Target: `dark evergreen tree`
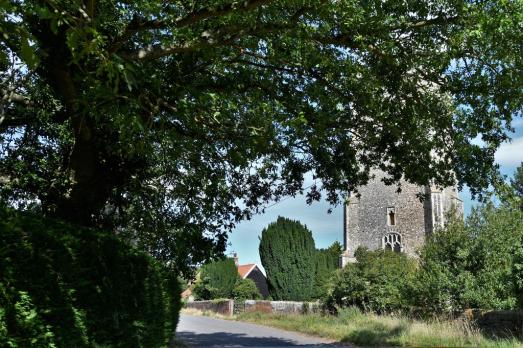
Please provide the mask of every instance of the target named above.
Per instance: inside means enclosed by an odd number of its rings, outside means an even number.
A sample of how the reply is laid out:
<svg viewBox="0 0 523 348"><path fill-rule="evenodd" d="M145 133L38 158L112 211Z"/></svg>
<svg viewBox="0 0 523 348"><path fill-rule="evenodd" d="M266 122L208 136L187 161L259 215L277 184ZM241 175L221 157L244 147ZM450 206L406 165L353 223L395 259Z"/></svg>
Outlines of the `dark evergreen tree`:
<svg viewBox="0 0 523 348"><path fill-rule="evenodd" d="M200 277L195 286L194 292L197 298L204 300L223 298L232 298L234 289L237 281L239 280L239 275L233 259L229 258L226 259L212 262L202 266L200 273Z"/></svg>
<svg viewBox="0 0 523 348"><path fill-rule="evenodd" d="M315 247L311 231L299 222L282 217L278 217L277 221L270 224L267 228L263 230L259 248L261 261L266 271L270 296L275 300L308 300L312 298L314 294L315 252Z"/></svg>
<svg viewBox="0 0 523 348"><path fill-rule="evenodd" d="M339 260L342 250L341 244L337 241L332 244L332 245L325 249L318 249L315 253L315 273L314 298L320 298L325 296L327 292L329 281L333 274L339 267Z"/></svg>

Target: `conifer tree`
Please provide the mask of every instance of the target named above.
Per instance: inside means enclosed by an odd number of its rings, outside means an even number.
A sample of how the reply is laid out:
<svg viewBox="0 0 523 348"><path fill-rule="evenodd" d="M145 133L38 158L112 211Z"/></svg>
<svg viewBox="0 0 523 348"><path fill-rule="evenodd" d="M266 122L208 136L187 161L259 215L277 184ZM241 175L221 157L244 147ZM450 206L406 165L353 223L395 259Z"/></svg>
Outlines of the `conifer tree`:
<svg viewBox="0 0 523 348"><path fill-rule="evenodd" d="M312 299L314 290L315 258L315 247L311 231L299 222L282 217L278 217L277 221L272 223L262 231L262 235L259 248L261 261L266 271L269 288L269 293L274 300L294 300L298 301Z"/></svg>

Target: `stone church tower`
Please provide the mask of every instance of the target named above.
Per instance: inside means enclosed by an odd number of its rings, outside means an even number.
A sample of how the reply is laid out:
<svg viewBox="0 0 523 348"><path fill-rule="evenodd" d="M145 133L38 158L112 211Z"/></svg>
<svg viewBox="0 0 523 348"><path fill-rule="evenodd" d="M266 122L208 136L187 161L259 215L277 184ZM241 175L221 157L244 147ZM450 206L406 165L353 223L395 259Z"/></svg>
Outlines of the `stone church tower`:
<svg viewBox="0 0 523 348"><path fill-rule="evenodd" d="M416 250L424 244L426 237L445 222L445 212L454 207L458 213L463 214L463 204L455 187L449 187L442 190L435 187L421 186L402 181L402 190L399 194L395 185L385 185L381 180L385 174L381 172L375 172L375 177L365 186L359 188L360 197L350 196L344 208L344 250L341 259L342 266L355 261L354 252L360 246L373 250L380 249L388 249L398 252L403 252L412 256L416 256ZM425 195L428 199L420 201L419 194Z"/></svg>

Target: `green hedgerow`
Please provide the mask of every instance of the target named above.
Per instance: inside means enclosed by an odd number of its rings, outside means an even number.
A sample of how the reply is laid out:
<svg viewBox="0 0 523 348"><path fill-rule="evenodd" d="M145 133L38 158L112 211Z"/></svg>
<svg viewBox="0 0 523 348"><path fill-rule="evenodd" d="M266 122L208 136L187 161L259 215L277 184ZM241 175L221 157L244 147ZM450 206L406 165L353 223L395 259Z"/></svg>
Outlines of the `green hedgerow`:
<svg viewBox="0 0 523 348"><path fill-rule="evenodd" d="M109 233L66 224L53 220L39 218L33 215L0 208L0 309L0 345L14 347L90 347L98 345L112 347L162 347L167 345L175 330L180 306L180 289L175 277L156 261L144 253L138 251Z"/></svg>

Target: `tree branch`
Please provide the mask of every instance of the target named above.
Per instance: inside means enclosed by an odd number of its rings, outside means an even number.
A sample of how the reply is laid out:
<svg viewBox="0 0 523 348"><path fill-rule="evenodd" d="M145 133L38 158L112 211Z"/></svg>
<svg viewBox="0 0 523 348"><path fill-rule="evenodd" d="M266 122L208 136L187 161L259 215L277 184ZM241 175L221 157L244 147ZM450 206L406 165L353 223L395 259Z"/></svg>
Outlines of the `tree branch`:
<svg viewBox="0 0 523 348"><path fill-rule="evenodd" d="M177 20L173 23L163 20L150 20L144 21L135 15L125 30L121 37L117 38L113 44L109 47L108 51L112 53L116 52L121 46L137 32L145 30L172 28L182 28L206 19L223 16L236 12L245 12L253 10L260 6L273 1L271 0L251 0L249 1L244 1L243 4L230 3L216 9L211 10L207 8L195 11Z"/></svg>

